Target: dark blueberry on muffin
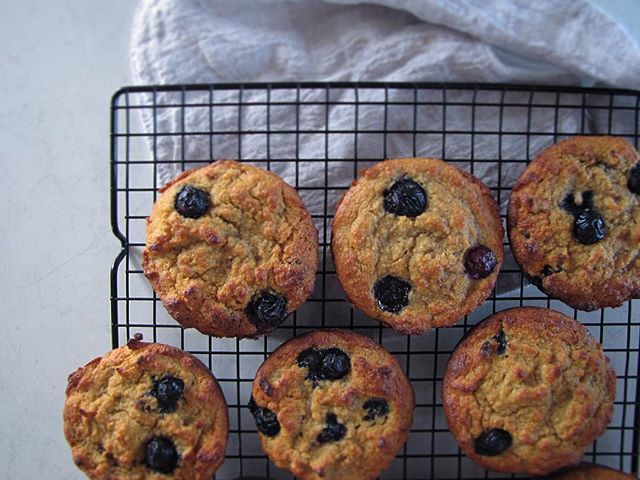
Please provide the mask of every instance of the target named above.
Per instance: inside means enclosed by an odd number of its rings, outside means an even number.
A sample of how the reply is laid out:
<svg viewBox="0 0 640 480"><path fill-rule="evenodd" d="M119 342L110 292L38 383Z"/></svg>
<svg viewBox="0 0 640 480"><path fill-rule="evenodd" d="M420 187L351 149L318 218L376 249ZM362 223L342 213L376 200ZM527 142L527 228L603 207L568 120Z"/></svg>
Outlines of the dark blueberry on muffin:
<svg viewBox="0 0 640 480"><path fill-rule="evenodd" d="M583 210L575 217L574 226L574 234L580 243L587 245L594 244L605 238L606 233L606 229L604 220L601 214L595 209L588 208Z"/></svg>
<svg viewBox="0 0 640 480"><path fill-rule="evenodd" d="M404 177L394 183L389 189L384 191L384 198L383 205L385 210L394 215L410 217L414 218L424 212L427 206L427 195L424 189L417 183L410 178Z"/></svg>
<svg viewBox="0 0 640 480"><path fill-rule="evenodd" d="M275 437L280 431L281 427L276 414L271 410L267 408L258 406L253 398L251 398L249 404L249 409L253 416L258 430L261 433L269 437Z"/></svg>
<svg viewBox="0 0 640 480"><path fill-rule="evenodd" d="M475 452L480 455L491 456L499 455L509 448L512 442L512 438L509 432L503 429L497 428L493 428L488 430L483 431L479 437L475 439L474 444Z"/></svg>
<svg viewBox="0 0 640 480"><path fill-rule="evenodd" d="M177 466L179 458L178 453L174 444L168 437L153 437L147 444L145 450L145 460L147 465L153 470L157 472L166 474L172 472Z"/></svg>
<svg viewBox="0 0 640 480"><path fill-rule="evenodd" d="M210 197L208 192L191 185L185 185L176 197L174 205L177 212L184 217L194 219L199 218L206 214L210 206Z"/></svg>
<svg viewBox="0 0 640 480"><path fill-rule="evenodd" d="M492 273L497 263L496 258L492 250L484 245L480 244L468 249L464 258L465 271L472 279L480 279L486 277Z"/></svg>
<svg viewBox="0 0 640 480"><path fill-rule="evenodd" d="M317 375L321 368L323 359L321 352L317 349L313 347L304 350L298 354L297 359L297 365L301 368L308 368L308 374L307 378L309 378L313 375Z"/></svg>
<svg viewBox="0 0 640 480"><path fill-rule="evenodd" d="M632 193L636 194L640 194L640 163L637 163L631 170L628 180L627 184L628 188Z"/></svg>
<svg viewBox="0 0 640 480"><path fill-rule="evenodd" d="M408 299L411 288L411 284L404 280L390 275L387 275L376 282L374 286L374 295L378 303L379 308L385 311L396 313L400 312L404 307L408 305Z"/></svg>
<svg viewBox="0 0 640 480"><path fill-rule="evenodd" d="M497 347L496 352L500 355L504 354L506 352L507 346L507 340L506 335L503 329L501 329L498 334L493 337L492 340L497 343Z"/></svg>
<svg viewBox="0 0 640 480"><path fill-rule="evenodd" d="M176 411L177 404L182 395L184 388L184 382L180 379L170 375L167 376L155 381L150 394L157 399L158 408L161 413L170 413Z"/></svg>
<svg viewBox="0 0 640 480"><path fill-rule="evenodd" d="M342 350L335 347L319 350L313 347L303 350L297 357L297 365L301 368L307 368L308 372L306 378L312 380L315 386L318 380L337 380L347 375L350 370L350 357Z"/></svg>
<svg viewBox="0 0 640 480"><path fill-rule="evenodd" d="M326 425L318 435L316 440L320 443L334 442L341 440L346 435L347 431L346 426L338 422L337 416L333 413L328 413L325 418Z"/></svg>
<svg viewBox="0 0 640 480"><path fill-rule="evenodd" d="M259 332L271 330L281 324L287 318L287 300L282 296L269 291L263 291L253 297L247 308L247 314L250 320L256 327Z"/></svg>
<svg viewBox="0 0 640 480"><path fill-rule="evenodd" d="M349 373L350 367L350 358L344 351L338 348L329 348L322 351L322 365L320 370L322 379L336 380L345 376Z"/></svg>
<svg viewBox="0 0 640 480"><path fill-rule="evenodd" d="M388 402L384 399L380 398L371 398L363 403L363 409L367 411L366 415L363 418L363 420L371 421L378 417L383 417L389 413L389 406Z"/></svg>

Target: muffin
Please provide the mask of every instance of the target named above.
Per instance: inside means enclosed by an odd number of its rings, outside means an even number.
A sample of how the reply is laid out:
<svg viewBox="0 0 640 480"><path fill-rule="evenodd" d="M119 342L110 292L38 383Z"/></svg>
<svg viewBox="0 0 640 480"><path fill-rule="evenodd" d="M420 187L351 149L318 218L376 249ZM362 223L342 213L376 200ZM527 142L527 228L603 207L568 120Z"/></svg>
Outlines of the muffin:
<svg viewBox="0 0 640 480"><path fill-rule="evenodd" d="M603 353L602 348L579 322L552 310L534 307L522 307L502 311L487 318L471 330L456 347L447 365L443 382L443 405L449 428L465 454L485 468L501 472L543 475L579 461L587 447L605 430L611 419L615 394L616 375Z"/></svg>
<svg viewBox="0 0 640 480"><path fill-rule="evenodd" d="M503 231L497 205L490 192L478 179L441 160L430 158L406 158L383 161L365 171L339 201L332 227L332 252L338 278L350 301L367 315L384 322L400 333L421 334L434 327L450 326L481 304L490 294L495 284L503 258Z"/></svg>
<svg viewBox="0 0 640 480"><path fill-rule="evenodd" d="M74 463L92 479L183 479L210 480L224 459L228 428L227 406L217 382L207 368L195 357L171 346L141 342L140 336L129 341L126 345L95 359L69 376L64 409L64 433L71 447Z"/></svg>
<svg viewBox="0 0 640 480"><path fill-rule="evenodd" d="M146 242L142 263L144 272L170 315L185 327L194 327L204 334L225 337L253 337L273 330L285 320L287 316L304 302L313 290L317 266L318 234L313 222L296 191L276 175L256 167L232 161L218 161L198 169L186 171L162 189L147 223Z"/></svg>
<svg viewBox="0 0 640 480"><path fill-rule="evenodd" d="M609 468L598 465L584 463L577 467L565 469L562 470L546 477L549 480L637 480L636 476L631 475Z"/></svg>
<svg viewBox="0 0 640 480"><path fill-rule="evenodd" d="M374 479L390 464L407 439L412 422L414 399L412 386L396 359L376 343L366 337L347 330L320 330L290 339L271 354L259 369L254 380L249 408L254 417L263 449L267 455L277 466L288 470L301 479Z"/></svg>
<svg viewBox="0 0 640 480"><path fill-rule="evenodd" d="M640 295L640 154L624 139L613 137L584 137L578 136L561 141L543 151L531 162L513 188L508 207L508 231L512 251L522 270L541 290L575 308L590 311L605 307L614 307Z"/></svg>

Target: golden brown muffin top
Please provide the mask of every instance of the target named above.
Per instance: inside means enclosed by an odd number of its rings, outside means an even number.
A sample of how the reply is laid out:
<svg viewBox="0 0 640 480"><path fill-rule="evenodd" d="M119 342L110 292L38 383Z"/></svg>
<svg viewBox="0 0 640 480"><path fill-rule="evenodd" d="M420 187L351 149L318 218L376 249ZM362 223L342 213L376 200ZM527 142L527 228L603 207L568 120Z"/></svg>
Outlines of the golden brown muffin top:
<svg viewBox="0 0 640 480"><path fill-rule="evenodd" d="M540 153L526 169L514 187L510 199L508 214L510 244L515 257L524 272L547 293L575 308L588 311L609 306L618 306L626 300L640 296L640 155L625 139L613 137L583 137L577 136L559 142Z"/></svg>
<svg viewBox="0 0 640 480"><path fill-rule="evenodd" d="M223 461L226 447L228 426L227 406L215 378L201 362L191 355L171 346L146 343L133 338L124 346L116 349L80 368L69 376L64 413L64 431L71 448L74 461L91 479L184 479L209 480Z"/></svg>
<svg viewBox="0 0 640 480"><path fill-rule="evenodd" d="M170 314L185 327L194 327L208 335L250 337L273 330L294 310L304 302L313 289L317 267L317 231L297 192L276 175L256 167L232 161L219 161L198 169L187 171L163 188L161 197L155 203L147 224L147 246L143 255L144 272Z"/></svg>
<svg viewBox="0 0 640 480"><path fill-rule="evenodd" d="M256 421L263 449L275 464L290 471L300 479L374 479L391 463L406 440L412 423L414 398L412 386L395 358L367 337L345 330L320 330L291 339L278 348L260 367L253 384L251 409Z"/></svg>
<svg viewBox="0 0 640 480"><path fill-rule="evenodd" d="M449 427L460 446L469 457L484 467L496 471L542 475L579 461L588 445L606 429L612 415L616 376L600 346L580 323L555 311L534 307L522 307L502 311L487 318L470 331L455 349L448 363L443 382L443 403Z"/></svg>
<svg viewBox="0 0 640 480"><path fill-rule="evenodd" d="M483 302L489 295L495 283L503 258L503 231L497 205L488 189L476 178L441 160L430 158L406 158L381 162L364 172L340 200L333 223L332 250L338 278L350 300L367 315L383 321L401 333L421 334L432 328L452 325ZM481 273L481 278L472 278L465 266L470 251L481 245L487 247L493 260L491 269Z"/></svg>

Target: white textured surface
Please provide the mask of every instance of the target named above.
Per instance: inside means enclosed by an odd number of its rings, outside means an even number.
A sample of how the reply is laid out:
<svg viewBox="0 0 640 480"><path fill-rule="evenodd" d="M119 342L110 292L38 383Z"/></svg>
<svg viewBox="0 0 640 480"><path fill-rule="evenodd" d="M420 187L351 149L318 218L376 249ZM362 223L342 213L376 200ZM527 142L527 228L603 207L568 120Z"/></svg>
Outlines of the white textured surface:
<svg viewBox="0 0 640 480"><path fill-rule="evenodd" d="M135 3L127 0L94 1L78 0L43 1L33 0L3 0L0 4L0 162L6 171L0 179L1 258L0 287L0 393L3 403L0 413L0 479L84 479L74 466L62 434L61 412L67 373L109 349L109 268L118 248L109 226L108 162L109 154L109 97L119 87L133 82L129 73L129 35ZM636 40L640 39L640 8L636 0L600 0L632 31Z"/></svg>
<svg viewBox="0 0 640 480"><path fill-rule="evenodd" d="M2 0L0 8L0 162L6 170L0 179L1 255L0 319L2 326L0 337L0 478L14 480L86 478L75 468L62 433L61 417L67 373L110 348L109 307L109 268L119 246L111 234L109 220L109 118L110 95L120 86L131 83L128 49L133 3L127 0L81 1Z"/></svg>

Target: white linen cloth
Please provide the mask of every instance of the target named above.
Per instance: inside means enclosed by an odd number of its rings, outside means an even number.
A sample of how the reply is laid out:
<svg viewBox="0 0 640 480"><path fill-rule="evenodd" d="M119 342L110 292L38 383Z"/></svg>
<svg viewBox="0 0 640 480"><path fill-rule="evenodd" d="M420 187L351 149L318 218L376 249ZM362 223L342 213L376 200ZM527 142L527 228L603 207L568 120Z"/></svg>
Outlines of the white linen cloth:
<svg viewBox="0 0 640 480"><path fill-rule="evenodd" d="M131 47L132 70L137 84L155 84L317 80L384 81L519 82L580 85L598 82L614 86L631 88L640 86L640 51L625 31L605 14L584 0L379 0L364 2L345 0L326 2L314 0L142 0L135 17ZM190 142L183 147L176 138L160 138L156 148L156 158L163 160L174 158L184 149L186 159L202 159L209 150L208 139ZM181 111L159 111L156 128L160 131L178 131L181 127ZM352 139L331 141L331 158L346 158L353 149ZM208 111L188 108L184 125L208 125ZM177 173L179 165L165 164L159 168L159 181L162 185ZM332 109L329 115L332 128L352 123L339 109ZM218 158L237 156L237 148L223 141L216 148ZM301 124L323 128L324 118L308 108L310 118L301 118ZM565 113L560 120L559 127L563 132L575 129L576 118ZM242 148L248 159L265 146L248 139ZM264 123L264 114L246 111L244 125ZM222 127L236 125L237 119L230 108L226 119L224 113L216 119ZM409 116L398 115L390 129L409 128ZM554 127L541 117L531 128L541 132ZM272 112L271 123L278 125L291 112ZM319 146L313 141L304 144L300 155L312 154ZM397 145L388 155L409 155L408 145ZM153 129L151 113L145 110L142 118L147 132ZM504 158L522 149L518 146L503 145ZM492 172L483 172L478 175L490 185ZM366 131L370 118L359 119L359 127ZM461 112L460 124L467 124L468 112ZM530 150L534 152L543 147L534 142ZM453 126L457 123L454 112L449 112ZM439 121L436 111L428 120ZM288 152L280 152L283 158L291 158Z"/></svg>
<svg viewBox="0 0 640 480"><path fill-rule="evenodd" d="M136 84L304 81L308 80L363 81L510 82L580 85L602 84L631 88L640 86L640 50L620 26L586 0L376 0L361 2L354 0L142 0L135 17L131 46L131 61ZM323 135L307 135L300 138L298 155L302 158L332 159L328 183L347 187L353 175L354 135L331 136L326 153ZM164 161L158 168L158 185L162 185L175 176L183 165L172 160L210 160L210 136L159 136L154 146L156 159ZM187 108L185 113L177 108L158 109L155 127L159 132L202 131L209 128L209 108ZM474 155L481 158L524 159L527 155L522 136L503 136L499 153L496 136L482 135L475 138ZM439 142L419 144L416 154L458 159L463 168L470 155L468 142L449 138L445 152ZM388 135L386 157L412 156L412 134ZM266 146L263 134L242 138L242 154L244 159L265 159ZM394 108L386 126L392 131L412 130L413 107ZM382 158L382 136L368 135L357 141L359 158ZM237 136L215 136L213 158L238 158ZM353 129L353 112L333 105L326 116L332 130ZM308 129L325 129L325 111L320 107L300 109L300 124ZM322 185L322 163L302 163L299 170L299 185ZM562 109L556 122L560 132L578 132L581 126L579 109ZM530 129L537 132L553 132L556 127L553 108L532 114ZM233 130L238 127L237 108L215 110L215 130ZM447 109L447 129L469 130L469 109ZM265 108L243 108L241 124L264 130L266 121ZM271 159L295 159L295 142L279 142L275 135L270 144ZM473 172L489 186L498 186L498 163L478 164ZM380 109L361 109L357 126L362 130L380 128ZM442 109L422 108L418 127L442 127ZM496 128L497 109L477 109L475 129ZM293 124L294 109L270 109L271 128ZM500 185L512 185L525 165L512 163L502 168ZM532 156L553 141L553 136L531 136L528 155ZM296 168L290 163L274 162L272 169L293 184ZM523 126L522 110L504 109L503 124ZM312 212L322 212L323 195L308 195L303 199ZM144 130L152 133L154 125L151 109L141 110ZM180 102L180 94L158 93L157 104ZM519 280L501 277L500 292L519 287ZM189 92L189 102L210 102L209 93ZM236 100L235 93L215 92L215 100ZM596 112L585 131L597 130L599 118ZM536 96L536 102L554 102L554 94ZM331 98L353 100L353 92L346 91ZM515 95L509 101L526 103L525 94ZM499 199L503 213L508 199L504 191ZM302 92L301 102L312 99L313 92ZM251 102L252 91L246 91L242 101ZM369 100L368 92L361 92L360 100ZM456 100L456 93L450 93L446 100ZM336 198L328 199L332 209Z"/></svg>

